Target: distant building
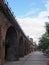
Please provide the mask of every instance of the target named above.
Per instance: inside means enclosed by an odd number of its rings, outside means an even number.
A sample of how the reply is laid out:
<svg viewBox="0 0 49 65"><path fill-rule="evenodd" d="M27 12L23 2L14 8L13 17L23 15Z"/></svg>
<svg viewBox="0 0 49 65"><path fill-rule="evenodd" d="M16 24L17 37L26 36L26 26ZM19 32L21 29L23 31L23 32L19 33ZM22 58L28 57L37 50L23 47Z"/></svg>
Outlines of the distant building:
<svg viewBox="0 0 49 65"><path fill-rule="evenodd" d="M33 44L33 38L30 38L30 40Z"/></svg>
<svg viewBox="0 0 49 65"><path fill-rule="evenodd" d="M26 37L29 39L29 36Z"/></svg>
<svg viewBox="0 0 49 65"><path fill-rule="evenodd" d="M33 42L33 50L37 50L37 46L36 42Z"/></svg>

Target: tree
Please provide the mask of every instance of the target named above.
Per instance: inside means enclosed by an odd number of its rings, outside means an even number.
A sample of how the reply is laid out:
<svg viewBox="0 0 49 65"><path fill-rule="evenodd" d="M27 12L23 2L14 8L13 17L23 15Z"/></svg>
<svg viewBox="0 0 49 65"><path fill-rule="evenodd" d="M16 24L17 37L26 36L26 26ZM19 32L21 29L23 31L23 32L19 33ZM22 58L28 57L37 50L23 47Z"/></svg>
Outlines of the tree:
<svg viewBox="0 0 49 65"><path fill-rule="evenodd" d="M44 50L49 48L49 23L46 23L46 31L39 40L38 50L39 49L43 49Z"/></svg>
<svg viewBox="0 0 49 65"><path fill-rule="evenodd" d="M49 23L48 22L44 23L46 24L46 31L48 34L49 36Z"/></svg>

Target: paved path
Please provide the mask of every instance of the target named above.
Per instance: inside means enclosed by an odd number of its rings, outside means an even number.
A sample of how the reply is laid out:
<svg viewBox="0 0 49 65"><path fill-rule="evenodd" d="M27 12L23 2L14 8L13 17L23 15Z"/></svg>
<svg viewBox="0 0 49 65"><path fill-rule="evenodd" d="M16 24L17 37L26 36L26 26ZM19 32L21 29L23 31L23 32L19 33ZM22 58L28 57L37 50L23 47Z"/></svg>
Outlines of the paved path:
<svg viewBox="0 0 49 65"><path fill-rule="evenodd" d="M20 58L20 61L10 62L8 62L4 65L47 65L48 60L49 62L49 58L45 57L47 56L44 56L42 52L35 51L37 52L32 52L32 53L28 55L23 58Z"/></svg>

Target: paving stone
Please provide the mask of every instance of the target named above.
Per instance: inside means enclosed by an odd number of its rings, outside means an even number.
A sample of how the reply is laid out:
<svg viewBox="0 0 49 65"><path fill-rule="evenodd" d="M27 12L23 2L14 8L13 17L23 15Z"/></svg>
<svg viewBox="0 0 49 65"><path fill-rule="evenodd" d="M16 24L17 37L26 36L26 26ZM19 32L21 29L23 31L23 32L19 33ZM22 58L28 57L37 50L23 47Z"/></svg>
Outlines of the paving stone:
<svg viewBox="0 0 49 65"><path fill-rule="evenodd" d="M48 60L49 62L49 58L45 57L47 56L44 56L42 52L36 51L37 52L33 52L28 55L23 57L22 59L21 57L19 61L12 62L8 62L4 65L47 65Z"/></svg>

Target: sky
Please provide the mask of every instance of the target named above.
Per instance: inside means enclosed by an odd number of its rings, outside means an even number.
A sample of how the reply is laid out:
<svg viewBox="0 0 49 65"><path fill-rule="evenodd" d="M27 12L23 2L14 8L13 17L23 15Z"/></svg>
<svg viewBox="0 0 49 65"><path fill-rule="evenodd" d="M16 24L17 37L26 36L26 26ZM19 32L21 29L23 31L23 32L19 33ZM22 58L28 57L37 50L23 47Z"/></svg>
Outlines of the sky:
<svg viewBox="0 0 49 65"><path fill-rule="evenodd" d="M45 29L45 22L49 22L48 15L49 17L49 0L6 0L4 1L8 2L8 6L11 10L11 11L15 17L15 18L21 27L25 34L25 35L31 37L29 38L33 38L33 39L38 45L39 38L40 38L42 34L44 34L46 30Z"/></svg>

